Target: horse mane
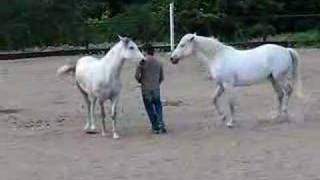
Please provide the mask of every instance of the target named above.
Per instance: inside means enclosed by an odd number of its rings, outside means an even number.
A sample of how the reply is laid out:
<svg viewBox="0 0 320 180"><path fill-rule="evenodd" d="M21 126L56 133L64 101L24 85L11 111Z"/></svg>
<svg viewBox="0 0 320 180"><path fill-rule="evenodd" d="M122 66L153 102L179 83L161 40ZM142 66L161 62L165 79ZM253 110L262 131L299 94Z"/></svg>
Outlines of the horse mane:
<svg viewBox="0 0 320 180"><path fill-rule="evenodd" d="M103 59L107 59L113 56L116 52L115 51L119 48L121 41L118 42L112 46L106 54L102 59L103 61Z"/></svg>
<svg viewBox="0 0 320 180"><path fill-rule="evenodd" d="M205 45L201 47L203 48L207 51L212 51L212 50L216 51L222 48L233 49L235 49L231 46L227 45L224 43L220 41L216 37L212 36L208 37L202 36L197 36L201 41L205 43Z"/></svg>
<svg viewBox="0 0 320 180"><path fill-rule="evenodd" d="M223 42L222 43L219 39L212 35L212 36L207 37L212 40L214 41L212 42L219 43L221 45L225 46L229 46L227 45Z"/></svg>
<svg viewBox="0 0 320 180"><path fill-rule="evenodd" d="M224 44L222 43L216 39L217 38L211 37L197 36L197 39L200 40L201 44L199 42L199 44L204 51L209 52L213 50L214 51L215 51L222 45Z"/></svg>

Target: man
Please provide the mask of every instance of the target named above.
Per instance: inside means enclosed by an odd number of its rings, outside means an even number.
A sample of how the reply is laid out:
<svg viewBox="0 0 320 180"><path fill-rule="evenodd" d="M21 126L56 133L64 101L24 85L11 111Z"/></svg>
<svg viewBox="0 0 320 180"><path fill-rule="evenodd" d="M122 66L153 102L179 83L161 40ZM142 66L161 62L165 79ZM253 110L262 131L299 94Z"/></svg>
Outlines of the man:
<svg viewBox="0 0 320 180"><path fill-rule="evenodd" d="M141 84L142 96L143 100L150 122L151 122L152 132L156 134L167 133L163 119L162 112L162 105L160 95L160 85L164 79L162 64L154 57L154 50L151 46L147 46L147 51L146 60L142 60L137 67L135 77L137 81Z"/></svg>

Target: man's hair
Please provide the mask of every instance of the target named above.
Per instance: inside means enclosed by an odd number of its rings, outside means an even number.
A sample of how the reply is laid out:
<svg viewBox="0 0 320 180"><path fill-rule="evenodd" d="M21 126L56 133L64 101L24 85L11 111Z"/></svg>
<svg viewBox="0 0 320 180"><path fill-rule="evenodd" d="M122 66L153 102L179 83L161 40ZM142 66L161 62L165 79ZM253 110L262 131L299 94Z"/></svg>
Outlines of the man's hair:
<svg viewBox="0 0 320 180"><path fill-rule="evenodd" d="M151 44L147 44L145 50L146 48L146 53L149 55L154 55L154 49Z"/></svg>

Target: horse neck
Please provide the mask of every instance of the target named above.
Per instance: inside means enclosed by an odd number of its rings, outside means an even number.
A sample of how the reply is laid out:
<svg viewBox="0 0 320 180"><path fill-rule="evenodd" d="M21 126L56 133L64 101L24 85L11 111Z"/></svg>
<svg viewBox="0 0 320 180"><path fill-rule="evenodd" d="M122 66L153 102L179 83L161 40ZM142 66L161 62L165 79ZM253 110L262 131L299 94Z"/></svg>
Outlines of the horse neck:
<svg viewBox="0 0 320 180"><path fill-rule="evenodd" d="M233 48L229 46L225 45L216 39L207 37L197 36L197 38L198 42L196 46L197 48L197 52L199 52L198 56L202 59L206 60L207 61L215 60L217 55L222 52L228 50L233 50Z"/></svg>
<svg viewBox="0 0 320 180"><path fill-rule="evenodd" d="M105 72L115 78L118 79L120 78L120 74L124 63L124 59L121 56L121 44L119 43L110 49L110 50L102 59L102 63L103 63L106 70Z"/></svg>

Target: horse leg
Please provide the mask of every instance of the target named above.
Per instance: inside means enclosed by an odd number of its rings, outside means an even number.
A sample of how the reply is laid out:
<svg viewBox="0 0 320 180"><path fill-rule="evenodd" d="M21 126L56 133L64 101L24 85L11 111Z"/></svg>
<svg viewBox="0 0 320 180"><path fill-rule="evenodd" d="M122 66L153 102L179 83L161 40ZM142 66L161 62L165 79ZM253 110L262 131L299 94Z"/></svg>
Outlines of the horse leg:
<svg viewBox="0 0 320 180"><path fill-rule="evenodd" d="M224 88L222 84L218 84L218 86L215 91L215 93L213 97L213 103L218 113L219 117L221 120L222 121L224 122L226 118L225 114L224 113L221 108L220 104L219 103L219 99L222 95L224 92Z"/></svg>
<svg viewBox="0 0 320 180"><path fill-rule="evenodd" d="M227 123L226 124L227 127L232 128L234 125L234 121L235 105L234 88L234 87L232 84L228 84L224 86L227 88L228 94L228 103L230 111L230 117Z"/></svg>
<svg viewBox="0 0 320 180"><path fill-rule="evenodd" d="M86 123L84 127L84 130L87 131L89 129L90 125L91 118L90 117L90 103L91 105L89 98L88 99L88 94L82 89L78 83L77 81L76 84L79 90L84 98L87 108L87 112Z"/></svg>
<svg viewBox="0 0 320 180"><path fill-rule="evenodd" d="M101 117L102 131L102 136L106 136L106 130L105 119L106 115L105 114L104 101L100 100L99 102L101 111Z"/></svg>
<svg viewBox="0 0 320 180"><path fill-rule="evenodd" d="M231 115L229 120L226 125L228 126L226 127L232 128L234 125L234 118L235 108L234 97L230 97L229 99L229 103L230 113Z"/></svg>
<svg viewBox="0 0 320 180"><path fill-rule="evenodd" d="M294 81L295 81L294 77L294 72L292 72L293 74L290 74L288 71L287 73L284 77L283 84L282 83L284 93L283 104L281 110L282 113L285 118L289 118L288 117L288 110L289 100L293 92L293 87L295 83ZM287 120L289 119L285 119Z"/></svg>
<svg viewBox="0 0 320 180"><path fill-rule="evenodd" d="M288 78L286 82L285 89L287 93L288 97L289 100L293 92L293 81L292 83L293 80L289 78Z"/></svg>
<svg viewBox="0 0 320 180"><path fill-rule="evenodd" d="M277 80L273 78L271 78L271 81L272 85L276 92L278 96L279 105L278 109L279 113L278 113L277 117L284 118L286 119L288 116L288 112L287 112L289 98L292 93L292 88L288 81L288 79L280 78Z"/></svg>
<svg viewBox="0 0 320 180"><path fill-rule="evenodd" d="M283 103L281 111L284 118L288 118L288 110L289 100L292 94L293 90L292 85L289 81L289 79L287 79L284 81L283 88L284 94Z"/></svg>
<svg viewBox="0 0 320 180"><path fill-rule="evenodd" d="M280 87L280 83L275 79L274 79L273 75L272 77L271 75L269 79L271 83L273 88L277 95L278 105L278 109L277 107L278 112L277 113L276 118L279 117L282 111L281 108L282 110L282 108L284 93L281 86Z"/></svg>
<svg viewBox="0 0 320 180"><path fill-rule="evenodd" d="M90 113L91 119L90 131L92 132L96 132L96 128L95 121L96 123L95 114L95 109L97 98L93 96L91 99Z"/></svg>
<svg viewBox="0 0 320 180"><path fill-rule="evenodd" d="M283 95L282 102L281 111L280 116L282 121L285 120L287 120L288 116L288 105L289 97L285 87L281 88L283 89L284 97Z"/></svg>
<svg viewBox="0 0 320 180"><path fill-rule="evenodd" d="M116 123L117 113L118 97L113 99L112 100L112 110L111 114L112 120L112 127L113 137L114 139L118 139L119 137L118 133L117 132Z"/></svg>

